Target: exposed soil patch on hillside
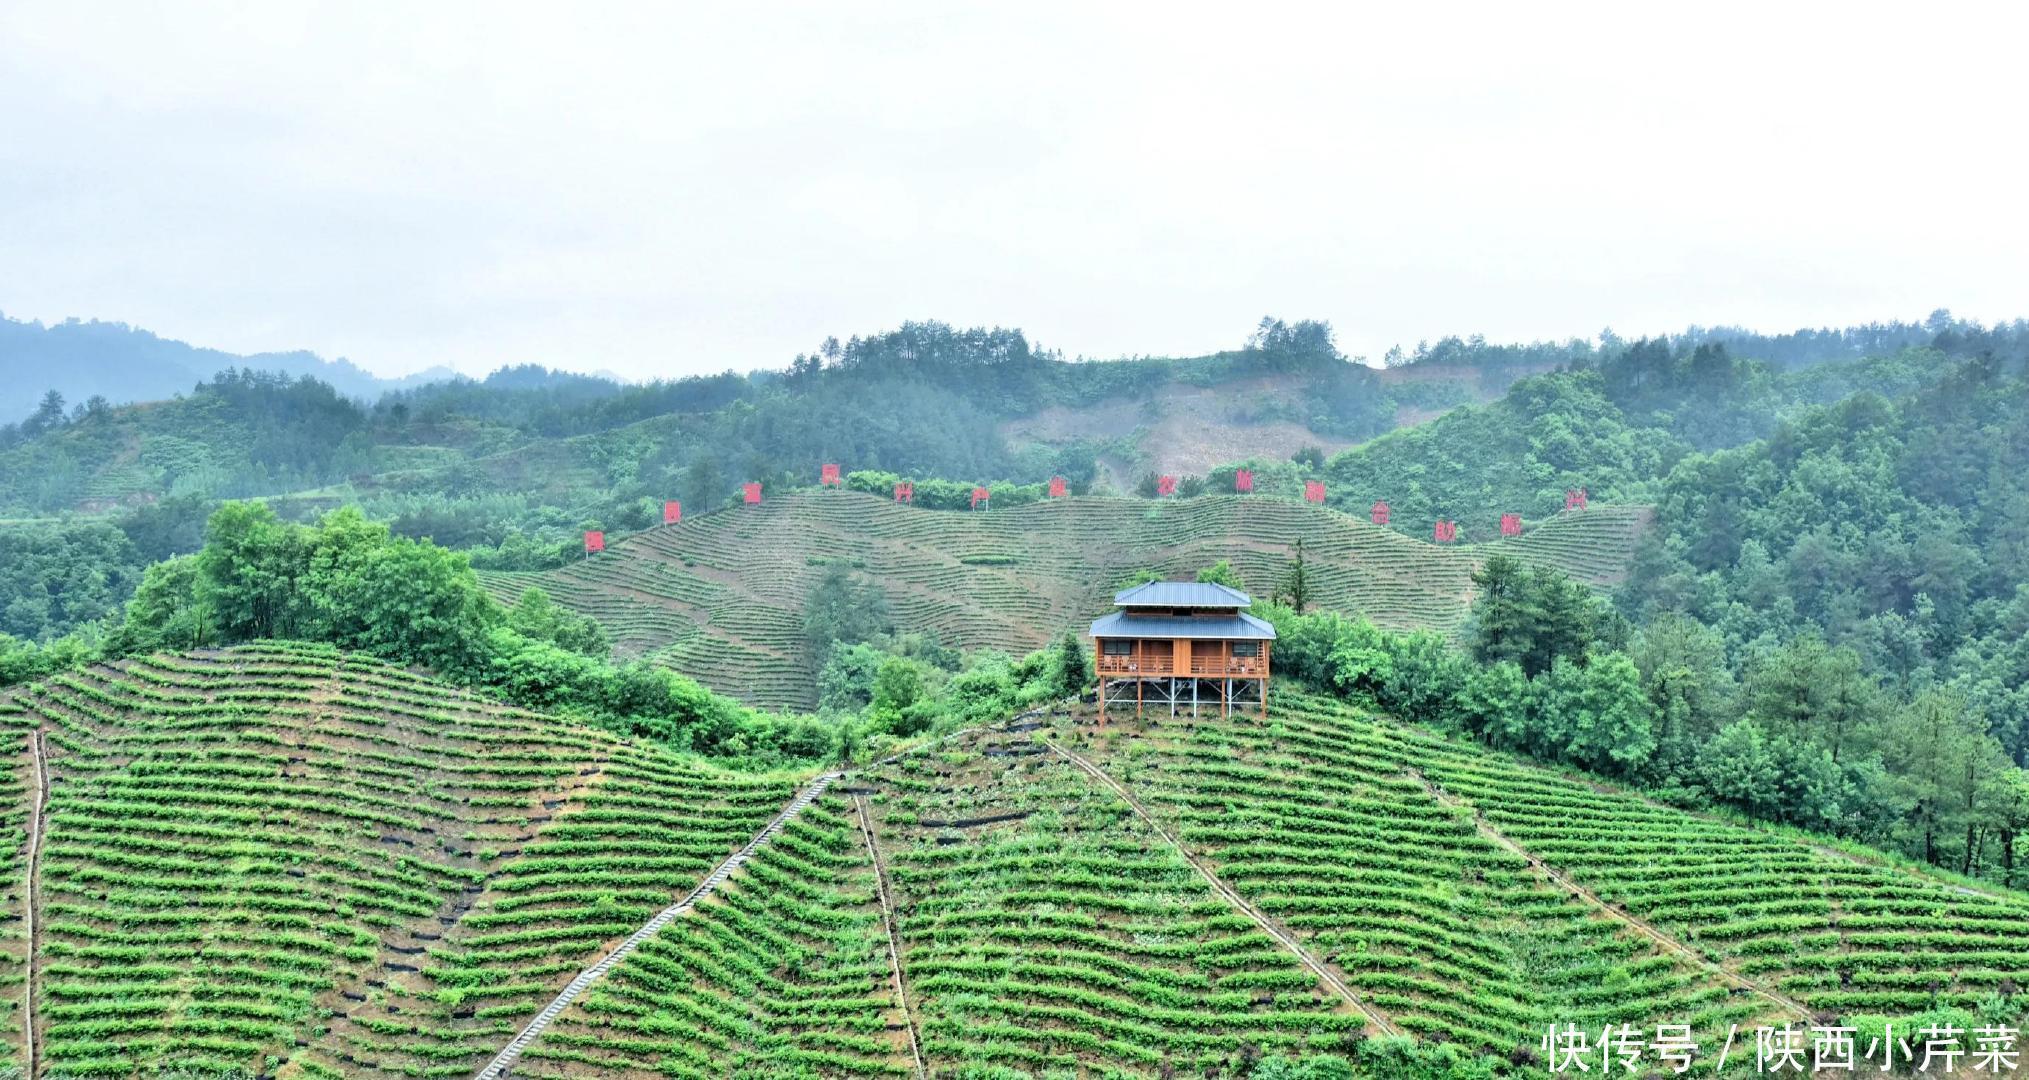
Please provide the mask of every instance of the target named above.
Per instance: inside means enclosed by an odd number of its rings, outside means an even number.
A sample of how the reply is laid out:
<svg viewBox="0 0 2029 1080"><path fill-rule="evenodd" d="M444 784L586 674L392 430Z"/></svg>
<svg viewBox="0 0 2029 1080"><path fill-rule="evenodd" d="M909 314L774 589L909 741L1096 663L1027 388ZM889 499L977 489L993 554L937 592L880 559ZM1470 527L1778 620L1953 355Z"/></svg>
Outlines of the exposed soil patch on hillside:
<svg viewBox="0 0 2029 1080"><path fill-rule="evenodd" d="M1080 439L1110 440L1135 435L1139 461L1118 460L1107 463L1116 488L1131 485L1135 472L1149 470L1178 475L1200 475L1218 466L1252 457L1287 458L1306 446L1317 446L1329 454L1353 445L1353 441L1316 434L1301 421L1310 411L1302 381L1296 376L1275 376L1203 388L1170 382L1147 396L1122 397L1079 408L1056 407L1001 425L1001 434L1012 443L1058 445Z"/></svg>

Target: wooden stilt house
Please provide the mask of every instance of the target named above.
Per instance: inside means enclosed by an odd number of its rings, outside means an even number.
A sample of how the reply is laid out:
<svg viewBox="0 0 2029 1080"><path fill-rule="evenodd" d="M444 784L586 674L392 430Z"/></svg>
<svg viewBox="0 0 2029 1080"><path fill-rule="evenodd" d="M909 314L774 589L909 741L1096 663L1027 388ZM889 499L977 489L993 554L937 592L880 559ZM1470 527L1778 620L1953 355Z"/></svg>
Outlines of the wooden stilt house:
<svg viewBox="0 0 2029 1080"><path fill-rule="evenodd" d="M1123 707L1131 700L1138 715L1150 706L1166 708L1173 716L1179 708L1216 705L1225 714L1237 707L1257 707L1264 718L1274 629L1270 624L1245 612L1252 599L1244 592L1217 584L1191 582L1151 582L1119 592L1114 599L1118 610L1095 621L1089 630L1094 642L1100 716L1105 719L1109 706Z"/></svg>

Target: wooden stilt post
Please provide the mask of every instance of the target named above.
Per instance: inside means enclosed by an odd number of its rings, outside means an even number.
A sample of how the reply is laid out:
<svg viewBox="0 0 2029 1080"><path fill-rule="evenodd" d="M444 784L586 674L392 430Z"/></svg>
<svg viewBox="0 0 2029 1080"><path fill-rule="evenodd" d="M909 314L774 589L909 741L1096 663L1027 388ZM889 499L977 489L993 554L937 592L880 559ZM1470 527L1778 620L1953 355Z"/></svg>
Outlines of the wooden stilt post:
<svg viewBox="0 0 2029 1080"><path fill-rule="evenodd" d="M1094 667L1097 678L1098 723L1102 728L1106 722L1106 693L1107 681L1103 643L1094 639Z"/></svg>

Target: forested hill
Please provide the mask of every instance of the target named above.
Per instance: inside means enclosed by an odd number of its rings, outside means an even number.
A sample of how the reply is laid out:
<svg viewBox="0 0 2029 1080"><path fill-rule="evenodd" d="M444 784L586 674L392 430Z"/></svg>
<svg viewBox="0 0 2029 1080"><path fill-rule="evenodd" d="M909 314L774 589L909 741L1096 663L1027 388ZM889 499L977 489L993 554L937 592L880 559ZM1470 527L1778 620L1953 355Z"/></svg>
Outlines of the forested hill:
<svg viewBox="0 0 2029 1080"><path fill-rule="evenodd" d="M1861 392L1891 401L1932 385L1962 360L1987 356L1999 372L2021 372L2029 333L2016 333L1993 342L1917 346L1888 354L1785 370L1712 344L1673 350L1663 341L1638 342L1618 353L1519 381L1499 401L1460 408L1429 422L1381 437L1332 458L1322 470L1333 499L1349 508L1381 491L1410 522L1426 522L1438 516L1463 517L1494 507L1536 515L1560 508L1568 490L1582 487L1596 500L1644 503L1677 464L1697 453L1746 444L1776 432L1786 420Z"/></svg>
<svg viewBox="0 0 2029 1080"><path fill-rule="evenodd" d="M225 371L179 399L127 410L92 402L67 410L58 403L0 431L0 512L48 514L142 503L185 494L218 496L281 495L338 486L337 496L465 498L504 491L577 519L595 515L618 527L673 496L701 510L725 501L747 480L777 486L811 483L818 462L972 481L1034 481L1061 474L1082 490L1097 478L1101 457L1131 471L1143 466L1134 434L1171 391L1219 388L1230 398L1205 426L1237 433L1233 456L1254 452L1246 433L1277 422L1314 441L1348 443L1393 428L1403 411L1428 412L1505 388L1498 380L1483 389L1474 368L1393 384L1335 351L1327 326L1269 321L1238 350L1198 358L1073 362L1033 345L1019 331L918 324L799 356L784 370L702 376L638 386L538 369L506 369L481 382L461 380L390 394L366 408L322 386L246 369ZM1069 410L1065 430L1011 437L1001 425L1048 409ZM1103 403L1121 403L1125 414L1080 415Z"/></svg>
<svg viewBox="0 0 2029 1080"><path fill-rule="evenodd" d="M2019 881L2016 839L2029 827L2029 593L2029 412L2023 323L1990 329L1938 319L1922 344L1855 358L1845 336L1823 363L1766 362L1713 339L1655 340L1519 350L1445 341L1377 374L1338 358L1323 327L1269 323L1241 351L1184 361L1063 362L1010 332L918 326L800 358L789 371L628 388L540 371L413 391L364 408L321 384L231 372L183 400L67 421L0 450L0 477L16 511L75 504L81 482L144 496L120 512L0 526L0 633L60 643L37 649L0 637L0 658L28 676L97 655L282 634L255 612L232 622L243 564L259 570L257 597L299 606L310 582L330 586L289 625L404 662L439 664L442 641L416 652L374 637L397 621L343 607L357 593L377 604L412 604L415 579L389 559L418 558L445 582L461 677L525 700L652 729L664 701L692 702L725 753L848 745L861 734L911 732L1079 685L1076 610L1122 574L1204 575L1291 598L1300 541L1312 540L1309 614L1283 613L1278 668L1412 719L1642 786L1664 798L1864 840L1993 880ZM1106 481L1103 446L1012 444L993 423L1008 410L1154 398L1148 386L1307 387L1436 383L1474 358L1521 380L1495 400L1463 406L1335 453L1250 458L1179 479L1161 502L1152 475L1105 499L1097 534L1145 539L1132 559L1046 538L1030 507L1053 472L1072 481L1061 521ZM1491 540L1503 511L1524 523L1517 549L1552 537L1568 490L1590 493L1583 521L1653 505L1647 543L1615 553L1595 537L1550 567L1432 548L1432 522L1449 518L1467 547ZM774 570L737 564L758 541L733 529L713 551L672 542L802 507L856 511L805 517L816 551L776 548ZM671 668L755 700L807 704L816 672L817 719L752 721ZM1294 527L1224 551L1218 508L1245 505ZM1362 524L1375 500L1392 504L1391 523L1336 552L1316 515ZM538 581L605 623L589 630L520 590ZM352 551L386 592L345 588L330 551ZM1625 573L1593 575L1612 605L1565 577L1610 553ZM1383 422L1357 394L1315 423ZM810 492L822 461L841 461L853 492ZM611 557L580 562L582 529L610 530ZM224 493L272 494L265 509L211 513ZM762 484L763 508L722 508L746 480ZM887 494L904 477L918 481L919 506L895 508ZM608 665L610 642L667 666ZM685 524L651 531L671 496L684 500ZM1294 505L1311 481L1343 515ZM1432 554L1396 573L1376 554L1413 549ZM1230 496L1239 467L1254 470L1254 497ZM954 645L1025 648L1056 640L1028 658ZM993 493L990 509L965 510L980 481ZM141 567L206 543L203 557ZM263 557L237 551L235 520ZM909 559L891 540L929 536Z"/></svg>
<svg viewBox="0 0 2029 1080"><path fill-rule="evenodd" d="M1927 382L1947 363L1985 353L2020 360L2022 326L1984 328L1939 314L1926 321L1772 336L1698 328L1671 339L1498 345L1457 337L1390 353L1379 371L1343 358L1324 324L1265 320L1239 349L1202 358L1070 361L1007 329L961 330L930 322L818 347L780 371L704 376L642 386L527 367L412 389L363 405L321 382L229 369L175 399L126 409L86 403L0 429L0 631L29 639L59 635L115 612L147 563L197 548L204 519L222 498L268 497L281 515L301 521L352 504L404 534L468 551L481 568L535 571L560 564L584 529L639 530L660 521L663 501L676 498L693 514L728 503L749 480L772 492L812 485L818 463L993 487L999 497L1061 474L1073 491L1155 495L1157 470L1172 471L1183 496L1232 490L1236 466L1252 467L1257 491L1299 498L1306 480L1324 481L1332 503L1360 517L1374 498L1389 500L1397 530L1427 538L1437 517L1459 521L1462 542L1486 540L1504 510L1537 519L1560 510L1566 490L1586 487L1595 501L1641 504L1688 454L1755 439L1798 410L1866 388L1891 400ZM1232 462L1192 472L1166 466L1172 460Z"/></svg>
<svg viewBox="0 0 2029 1080"><path fill-rule="evenodd" d="M306 351L241 355L193 346L120 323L71 320L48 325L0 316L0 423L16 422L34 415L44 403L97 407L167 399L230 367L315 377L348 396L371 399L389 391L452 377L450 369L438 368L403 379L381 379L345 360L326 360Z"/></svg>

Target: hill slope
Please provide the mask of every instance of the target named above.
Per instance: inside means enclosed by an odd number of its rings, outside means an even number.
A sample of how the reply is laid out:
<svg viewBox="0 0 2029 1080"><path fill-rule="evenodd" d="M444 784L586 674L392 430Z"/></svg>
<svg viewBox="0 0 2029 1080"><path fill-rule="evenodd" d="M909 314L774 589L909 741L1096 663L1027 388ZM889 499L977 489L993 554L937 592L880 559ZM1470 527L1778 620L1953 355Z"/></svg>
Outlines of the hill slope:
<svg viewBox="0 0 2029 1080"><path fill-rule="evenodd" d="M536 1077L904 1076L1000 1065L1009 1075L1228 1076L1252 1052L1353 1052L1349 1034L1401 1032L1522 1061L1547 1024L1688 1023L1710 1053L1729 1025L1975 1006L2029 972L2029 897L1969 890L1845 854L1687 814L1311 697L1279 694L1270 719L1186 715L1093 728L1089 716L1062 715L989 729L851 775L569 1007L529 1047L514 1075ZM731 775L541 717L492 706L403 671L303 645L268 645L107 666L25 690L0 708L19 785L0 790L15 857L10 963L39 941L33 979L0 979L9 1023L0 1051L22 1060L24 990L32 991L40 1072L87 1076L237 1068L278 1077L470 1077L567 982L700 880L791 800L792 778ZM50 785L45 812L33 808L34 731L40 733ZM27 831L47 830L38 873L25 872Z"/></svg>
<svg viewBox="0 0 2029 1080"><path fill-rule="evenodd" d="M50 792L39 878L38 1059L68 1075L129 1075L172 1063L195 1072L295 1076L469 1075L598 948L630 932L746 839L792 794L789 780L717 773L662 752L487 703L390 667L290 644L184 657L154 657L60 677L18 695L23 719L46 732ZM25 816L14 788L8 819Z"/></svg>
<svg viewBox="0 0 2029 1080"><path fill-rule="evenodd" d="M807 707L815 702L801 644L805 602L828 564L845 561L884 589L898 628L935 633L947 646L1028 651L1104 612L1121 580L1142 568L1185 577L1221 559L1229 560L1252 593L1266 598L1280 585L1298 539L1304 540L1317 605L1366 615L1382 626L1452 631L1469 610L1471 572L1490 551L1504 550L1604 586L1624 574L1647 512L1639 507L1599 506L1536 523L1520 538L1476 545L1436 546L1331 510L1278 499L1211 496L1175 501L1081 497L978 513L925 511L850 491L803 490L616 540L598 557L551 572L482 574L489 590L508 603L532 584L605 625L622 655L650 657L712 687L762 705Z"/></svg>

